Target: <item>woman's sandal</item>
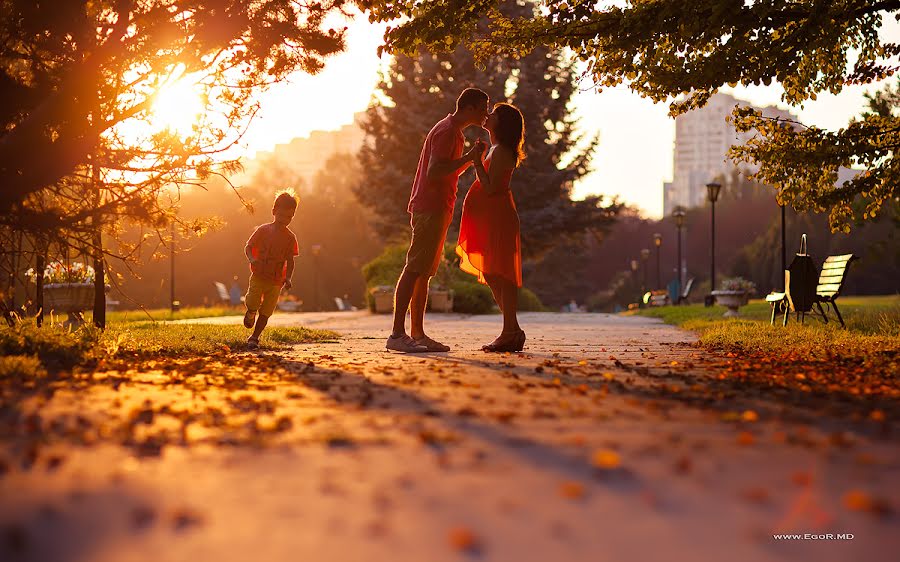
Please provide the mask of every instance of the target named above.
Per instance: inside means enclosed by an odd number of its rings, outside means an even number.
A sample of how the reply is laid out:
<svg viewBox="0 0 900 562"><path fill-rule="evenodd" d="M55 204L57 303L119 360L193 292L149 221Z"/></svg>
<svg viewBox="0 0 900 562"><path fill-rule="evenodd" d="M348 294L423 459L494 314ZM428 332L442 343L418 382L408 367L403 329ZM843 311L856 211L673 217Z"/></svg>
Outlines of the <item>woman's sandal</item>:
<svg viewBox="0 0 900 562"><path fill-rule="evenodd" d="M493 352L515 352L522 351L526 340L525 332L521 328L518 332L511 334L507 341L498 342L496 341L502 338L498 338L493 342L482 347L482 351Z"/></svg>

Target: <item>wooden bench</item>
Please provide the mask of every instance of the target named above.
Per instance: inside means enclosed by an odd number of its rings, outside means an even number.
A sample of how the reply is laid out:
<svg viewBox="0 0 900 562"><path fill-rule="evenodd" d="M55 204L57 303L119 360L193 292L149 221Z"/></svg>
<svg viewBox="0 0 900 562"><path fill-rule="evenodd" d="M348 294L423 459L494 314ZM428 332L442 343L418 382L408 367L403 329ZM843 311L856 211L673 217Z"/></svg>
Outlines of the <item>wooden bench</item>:
<svg viewBox="0 0 900 562"><path fill-rule="evenodd" d="M851 262L860 258L852 254L828 256L823 264L818 280L814 304L825 323L829 322L826 308L830 305L842 327L846 326L837 306L836 301L840 294L846 277L846 273ZM784 315L783 325L786 325L791 306L787 293L779 292L773 292L766 296L766 300L772 307L771 325L774 325L775 316L779 311L783 311ZM786 287L789 279L786 271Z"/></svg>
<svg viewBox="0 0 900 562"><path fill-rule="evenodd" d="M695 278L691 277L693 278L688 279L680 295L678 296L676 304L680 305L681 304L687 301L693 286Z"/></svg>

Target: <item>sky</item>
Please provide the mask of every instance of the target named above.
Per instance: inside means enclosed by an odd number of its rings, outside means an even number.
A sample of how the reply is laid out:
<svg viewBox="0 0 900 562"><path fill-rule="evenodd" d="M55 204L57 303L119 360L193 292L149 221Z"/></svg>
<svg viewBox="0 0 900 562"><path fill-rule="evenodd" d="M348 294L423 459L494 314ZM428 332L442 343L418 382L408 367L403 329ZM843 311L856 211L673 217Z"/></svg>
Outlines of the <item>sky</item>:
<svg viewBox="0 0 900 562"><path fill-rule="evenodd" d="M639 208L646 217L659 218L662 213L662 184L672 179L675 126L664 103L655 104L622 86L597 92L584 84L571 102L582 131L600 134L600 142L594 157L594 171L576 184L574 196L580 198L590 194L604 194ZM348 23L347 48L342 54L327 59L325 69L315 76L301 74L285 83L277 85L260 98L261 110L242 142L248 155L271 150L274 146L308 134L315 130L333 130L352 122L354 114L369 106L381 66L388 63L387 55L380 60L375 52L382 41L384 26L369 23L362 17ZM877 90L881 84L871 84L864 87L847 88L838 95L820 94L817 100L792 108L780 102L781 90L778 86L722 89L736 97L760 106L775 105L790 109L803 123L833 130L845 125L851 117L859 115L865 107L864 92ZM900 41L900 25L892 18L886 18L881 35L893 41ZM419 152L420 146L410 146L410 150Z"/></svg>

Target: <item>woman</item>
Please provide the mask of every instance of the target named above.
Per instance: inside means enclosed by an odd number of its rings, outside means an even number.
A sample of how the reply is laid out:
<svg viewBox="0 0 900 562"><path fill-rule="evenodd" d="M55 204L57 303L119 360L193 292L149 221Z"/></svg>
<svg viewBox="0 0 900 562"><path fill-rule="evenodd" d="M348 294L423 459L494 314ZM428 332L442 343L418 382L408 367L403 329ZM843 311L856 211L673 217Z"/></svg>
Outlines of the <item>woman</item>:
<svg viewBox="0 0 900 562"><path fill-rule="evenodd" d="M480 157L474 160L477 179L470 189L464 202L457 249L461 269L478 277L479 282L488 284L503 315L503 327L500 335L490 344L483 346L482 350L495 352L522 351L526 338L516 318L518 289L522 284L519 220L512 194L509 187L512 174L524 157L524 121L521 112L511 104L497 103L487 118L485 127L489 133L491 146L483 162Z"/></svg>

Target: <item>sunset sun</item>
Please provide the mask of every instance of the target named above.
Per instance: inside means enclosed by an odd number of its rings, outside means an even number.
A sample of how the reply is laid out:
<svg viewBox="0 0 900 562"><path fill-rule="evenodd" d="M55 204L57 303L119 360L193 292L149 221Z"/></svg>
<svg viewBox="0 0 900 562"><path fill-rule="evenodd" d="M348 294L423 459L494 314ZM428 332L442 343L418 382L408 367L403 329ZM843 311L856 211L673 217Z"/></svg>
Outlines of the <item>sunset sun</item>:
<svg viewBox="0 0 900 562"><path fill-rule="evenodd" d="M205 109L202 97L191 83L181 80L173 83L163 88L154 102L152 107L150 122L154 129L161 130L168 129L177 134L183 136L191 135L193 128L199 121Z"/></svg>

